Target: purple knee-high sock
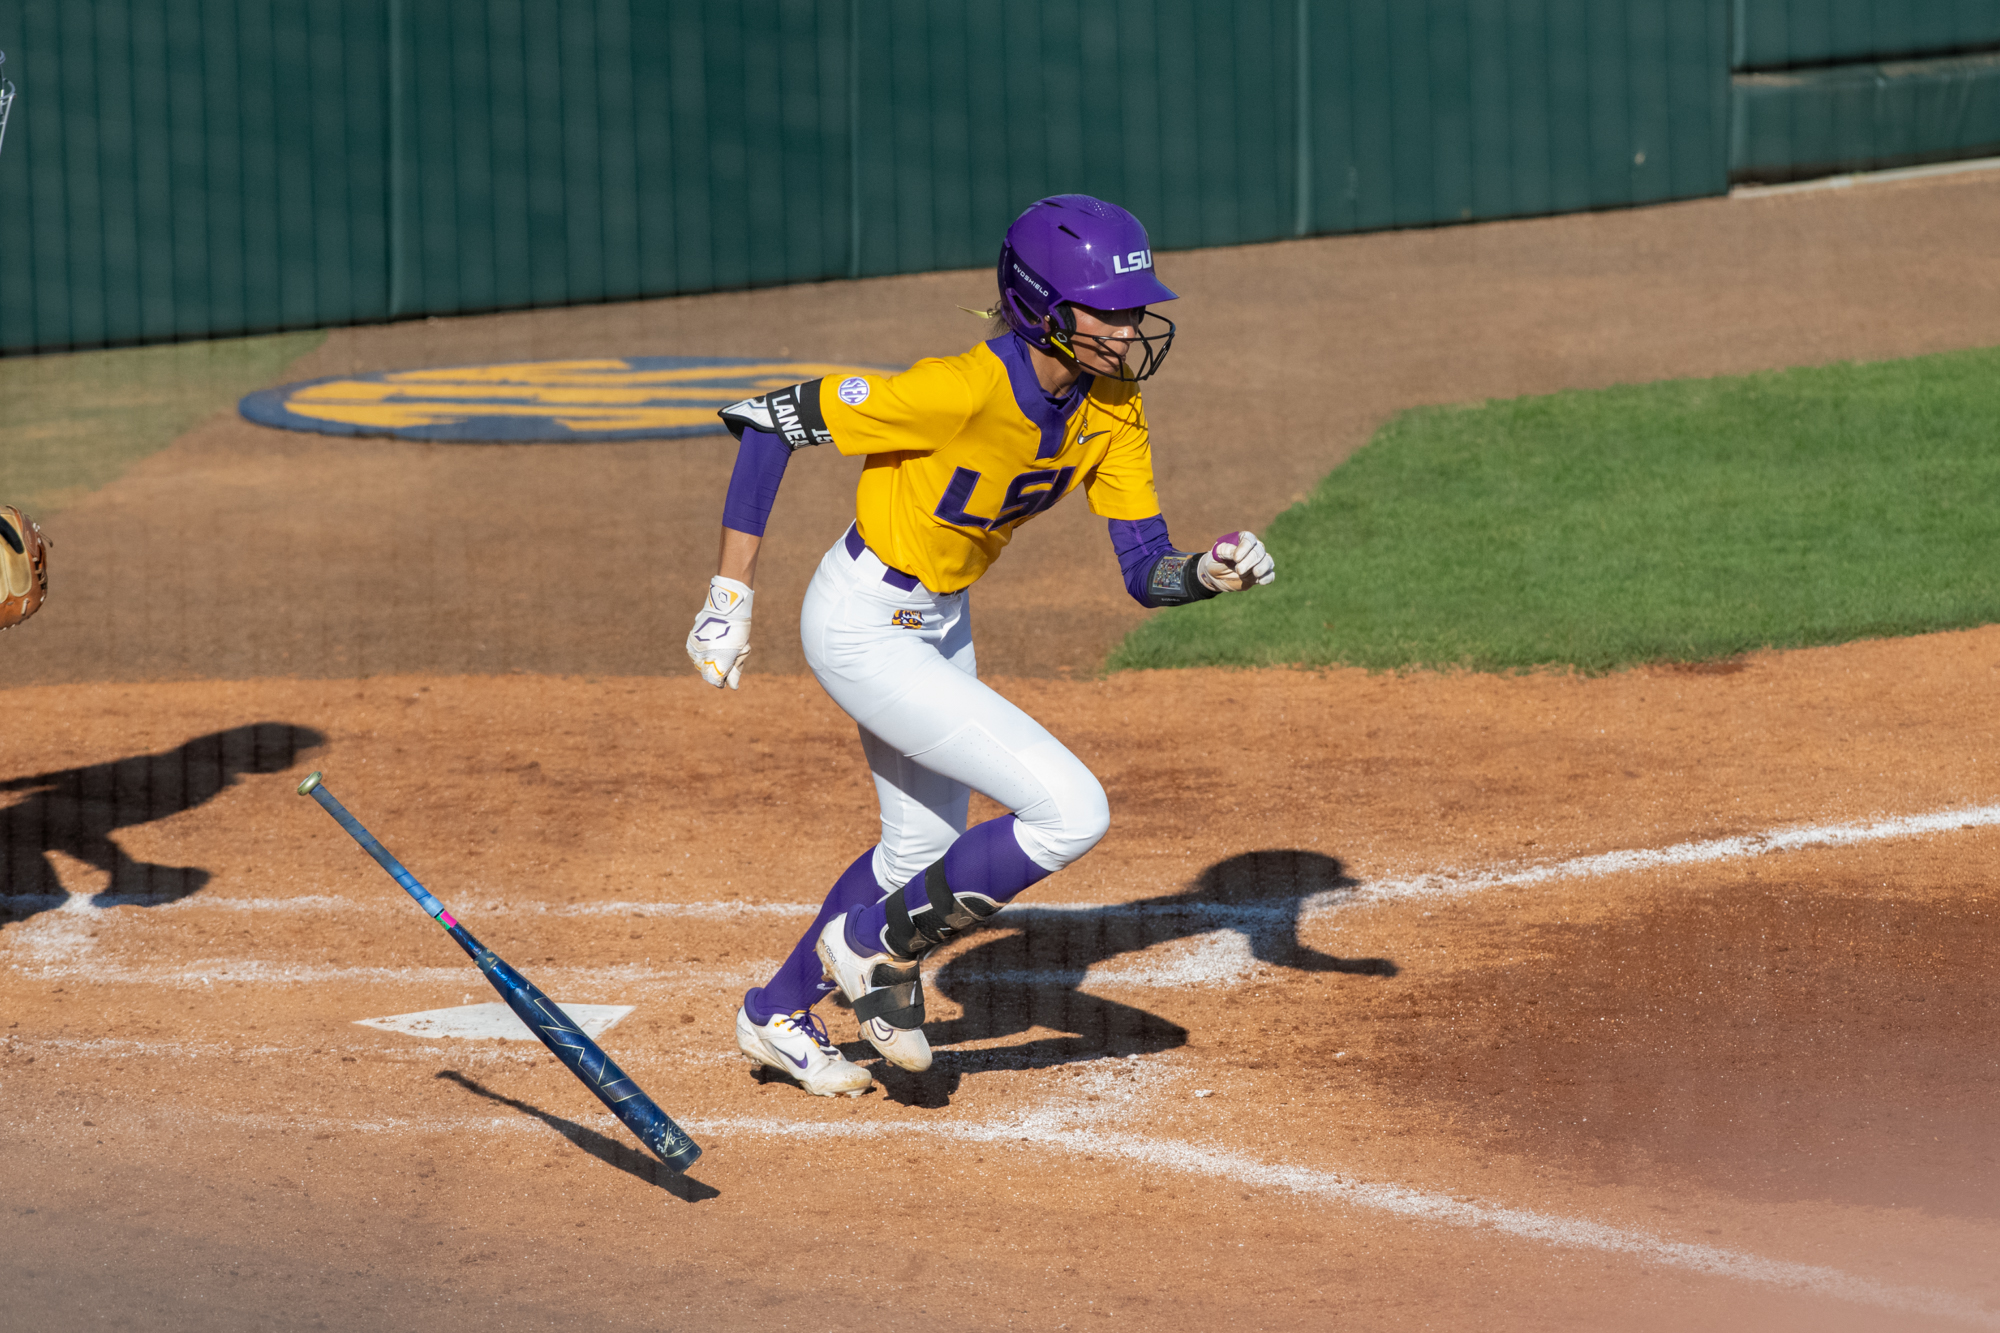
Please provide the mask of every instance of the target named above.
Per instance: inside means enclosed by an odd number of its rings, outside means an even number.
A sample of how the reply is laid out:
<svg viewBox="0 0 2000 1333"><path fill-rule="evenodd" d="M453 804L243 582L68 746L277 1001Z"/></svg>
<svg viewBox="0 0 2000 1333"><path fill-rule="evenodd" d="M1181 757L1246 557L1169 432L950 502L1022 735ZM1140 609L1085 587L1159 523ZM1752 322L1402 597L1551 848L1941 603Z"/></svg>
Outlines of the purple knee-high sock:
<svg viewBox="0 0 2000 1333"><path fill-rule="evenodd" d="M884 895L872 869L873 848L859 857L836 882L827 895L818 916L769 983L746 993L743 1005L752 1021L761 1025L778 1013L791 1013L808 1008L835 988L823 980L823 969L815 953L815 945L826 923L841 914L881 899Z"/></svg>
<svg viewBox="0 0 2000 1333"><path fill-rule="evenodd" d="M944 853L945 878L954 893L978 894L1002 904L1052 873L1029 858L1015 834L1016 818L1010 814L978 825L957 839ZM850 948L864 954L881 952L887 900L886 894L880 901L848 915L846 938ZM921 873L902 889L904 906L914 912L929 904L924 877Z"/></svg>

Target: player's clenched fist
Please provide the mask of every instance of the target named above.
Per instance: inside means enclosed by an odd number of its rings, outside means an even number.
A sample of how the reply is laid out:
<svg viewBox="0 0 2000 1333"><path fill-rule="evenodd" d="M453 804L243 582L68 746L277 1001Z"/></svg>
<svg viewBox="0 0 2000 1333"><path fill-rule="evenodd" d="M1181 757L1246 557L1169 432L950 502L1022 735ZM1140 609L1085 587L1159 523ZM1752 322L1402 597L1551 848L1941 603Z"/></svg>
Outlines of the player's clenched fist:
<svg viewBox="0 0 2000 1333"><path fill-rule="evenodd" d="M1199 557L1196 575L1205 586L1216 592L1235 592L1253 586L1273 583L1275 576L1274 561L1262 542L1250 531L1238 531L1224 535Z"/></svg>
<svg viewBox="0 0 2000 1333"><path fill-rule="evenodd" d="M707 597L687 640L688 654L707 682L718 689L726 683L732 689L739 689L742 666L748 655L753 592L749 585L717 574L712 578Z"/></svg>

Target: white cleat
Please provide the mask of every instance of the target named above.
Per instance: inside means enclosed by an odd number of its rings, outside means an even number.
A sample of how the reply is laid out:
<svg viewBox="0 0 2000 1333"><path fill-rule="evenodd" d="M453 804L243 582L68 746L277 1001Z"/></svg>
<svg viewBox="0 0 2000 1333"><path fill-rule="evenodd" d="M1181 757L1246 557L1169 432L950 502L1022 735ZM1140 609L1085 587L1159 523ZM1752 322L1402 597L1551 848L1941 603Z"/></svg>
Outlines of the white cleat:
<svg viewBox="0 0 2000 1333"><path fill-rule="evenodd" d="M740 1006L735 1025L739 1048L754 1064L774 1069L797 1081L807 1092L820 1096L861 1096L874 1081L866 1069L847 1060L830 1041L823 1023L809 1010L774 1015L768 1023L757 1025Z"/></svg>
<svg viewBox="0 0 2000 1333"><path fill-rule="evenodd" d="M898 960L886 952L858 955L845 940L845 913L826 925L815 948L827 975L853 1004L862 1035L889 1063L917 1073L929 1069L933 1055L922 1029L924 1010L918 962Z"/></svg>

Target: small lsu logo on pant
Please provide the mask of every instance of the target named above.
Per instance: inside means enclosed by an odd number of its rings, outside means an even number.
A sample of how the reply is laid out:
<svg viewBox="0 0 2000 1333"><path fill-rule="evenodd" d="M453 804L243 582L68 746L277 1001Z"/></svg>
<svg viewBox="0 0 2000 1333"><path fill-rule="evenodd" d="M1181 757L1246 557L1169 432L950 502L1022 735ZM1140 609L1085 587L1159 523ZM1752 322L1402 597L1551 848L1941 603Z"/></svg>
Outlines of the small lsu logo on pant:
<svg viewBox="0 0 2000 1333"><path fill-rule="evenodd" d="M891 620L894 626L907 629L921 630L925 627L922 612L906 610L898 610L893 612Z"/></svg>

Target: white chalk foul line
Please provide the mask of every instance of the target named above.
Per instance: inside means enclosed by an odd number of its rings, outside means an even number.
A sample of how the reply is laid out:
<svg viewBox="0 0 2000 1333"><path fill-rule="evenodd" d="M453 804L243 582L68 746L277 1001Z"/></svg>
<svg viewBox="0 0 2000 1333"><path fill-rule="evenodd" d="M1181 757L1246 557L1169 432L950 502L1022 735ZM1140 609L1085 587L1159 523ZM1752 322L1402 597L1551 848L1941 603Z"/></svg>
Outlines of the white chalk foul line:
<svg viewBox="0 0 2000 1333"><path fill-rule="evenodd" d="M135 894L0 894L0 910L35 911L80 907L88 911L132 905L166 913L202 911L377 913L404 901L390 891L377 899L353 899L321 894L247 898L197 894L181 897ZM752 916L813 916L818 910L818 903L712 901L704 902L636 902L568 903L483 901L473 898L470 906L454 907L455 914L470 918L494 915L661 917L665 918L729 920Z"/></svg>
<svg viewBox="0 0 2000 1333"><path fill-rule="evenodd" d="M1304 902L1312 913L1369 900L1458 895L1494 889L1752 857L1816 847L1842 846L2000 825L2000 805L1984 805L1864 822L1795 826L1724 838L1685 842L1664 848L1623 850L1574 858L1546 865L1511 868L1447 869L1410 876L1362 881L1356 887L1310 894ZM90 911L126 905L168 910L379 912L381 902L313 894L274 898L234 898L200 894L173 900L146 895L0 894L0 909ZM753 916L811 916L819 903L738 901L555 903L483 899L471 894L462 915L613 916L727 920ZM1280 903L1030 903L1018 904L1008 913L1097 914L1109 917L1193 917L1213 921L1216 927L1289 916L1292 909Z"/></svg>
<svg viewBox="0 0 2000 1333"><path fill-rule="evenodd" d="M1295 1193L1443 1225L1486 1229L1558 1246L1629 1255L1641 1261L1710 1276L1790 1289L1883 1309L1951 1318L1990 1328L2000 1328L2000 1318L1978 1302L1951 1293L1879 1283L1831 1267L1771 1259L1721 1247L1672 1241L1650 1234L1553 1214L1464 1202L1450 1196L1397 1186L1347 1180L1333 1172L1276 1164L1179 1142L1088 1130L1065 1130L1034 1122L1048 1119L1047 1112L1005 1124L940 1125L926 1122L794 1122L757 1118L690 1119L683 1123L694 1133L736 1133L797 1139L926 1134L980 1143L1025 1140L1033 1145L1109 1157L1251 1185L1286 1189Z"/></svg>
<svg viewBox="0 0 2000 1333"><path fill-rule="evenodd" d="M8 972L27 980L73 979L90 984L142 985L183 989L229 984L294 986L323 984L454 987L484 984L469 963L457 966L360 966L303 964L257 959L198 959L184 965L122 964L87 955L74 960L32 965L10 964ZM569 987L607 987L674 992L711 986L748 987L766 981L782 960L775 958L702 968L660 968L637 964L588 967L524 964L525 971L539 984Z"/></svg>
<svg viewBox="0 0 2000 1333"><path fill-rule="evenodd" d="M1366 904L1416 898L1461 896L1498 889L1734 860L1813 848L1846 846L2000 825L2000 805L1985 805L1870 821L1792 827L1650 849L1620 850L1538 866L1440 871L1313 893L1298 902L1021 903L1011 907L1001 924L1023 928L1041 917L1095 916L1109 921L1176 922L1199 926L1167 944L1166 955L1115 966L958 973L965 979L1024 986L1142 988L1234 985L1250 975L1256 962L1245 940L1261 928L1313 919ZM10 970L33 979L76 977L98 981L177 986L211 986L217 981L265 984L452 982L459 970L442 968L380 968L290 964L255 960L197 960L190 965L125 967L89 960L77 924L102 909L83 895L53 896L0 896L0 906L55 906L61 912L40 917L11 937L41 967L14 964ZM807 916L818 910L812 903L685 902L681 903L514 904L487 902L475 912L556 916L637 916L691 919L739 919L749 916ZM635 966L559 969L574 984L758 984L769 971L761 960L723 967L663 969ZM194 906L239 910L381 910L376 905L323 896L273 899L184 899L155 910L182 910Z"/></svg>
<svg viewBox="0 0 2000 1333"><path fill-rule="evenodd" d="M413 1037L399 1046L377 1041L324 1038L316 1045L241 1045L217 1042L102 1038L24 1038L0 1034L0 1052L48 1054L66 1059L116 1061L143 1059L195 1060L277 1056L303 1060L347 1054L366 1055L395 1062L434 1064L445 1051L456 1065L516 1066L539 1059L539 1048L502 1047L484 1043L456 1042L446 1047L437 1038ZM676 1048L631 1050L628 1046L617 1054L621 1065L629 1069L662 1068L714 1064L741 1067L742 1055L733 1049Z"/></svg>
<svg viewBox="0 0 2000 1333"><path fill-rule="evenodd" d="M1683 843L1664 848L1627 850L1574 858L1553 864L1515 869L1435 872L1412 877L1364 882L1356 892L1314 894L1313 909L1322 911L1366 901L1428 896L1454 896L1496 889L1746 858L1818 847L1836 847L2000 825L2000 805L1986 805L1865 822L1793 827L1731 837Z"/></svg>

